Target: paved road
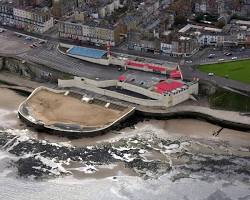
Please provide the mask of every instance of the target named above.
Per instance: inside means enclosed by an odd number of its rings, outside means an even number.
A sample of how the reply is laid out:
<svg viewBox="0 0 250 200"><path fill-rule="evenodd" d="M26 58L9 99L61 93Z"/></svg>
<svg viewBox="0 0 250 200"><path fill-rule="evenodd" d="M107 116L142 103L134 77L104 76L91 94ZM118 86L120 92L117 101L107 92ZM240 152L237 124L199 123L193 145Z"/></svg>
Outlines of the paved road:
<svg viewBox="0 0 250 200"><path fill-rule="evenodd" d="M92 63L87 62L64 55L60 53L55 49L51 50L46 49L46 47L41 47L24 54L18 55L23 58L32 62L39 63L50 66L51 68L78 76L82 76L87 77L91 79L102 80L117 79L121 75L125 75L126 78L133 77L133 81L132 84L143 86L140 84L143 82L145 87L150 87L158 81L166 77L163 75L151 73L130 69L126 70L118 71L117 67L113 66L104 66Z"/></svg>
<svg viewBox="0 0 250 200"><path fill-rule="evenodd" d="M203 80L211 82L221 87L229 87L240 91L244 91L250 93L250 84L243 83L236 81L232 80L217 76L208 76L208 74L206 73L201 72L189 66L183 66L181 67L183 75L185 79L192 79L195 77L201 79L199 80Z"/></svg>
<svg viewBox="0 0 250 200"><path fill-rule="evenodd" d="M204 64L208 64L221 62L232 61L232 57L237 57L237 59L243 59L250 58L250 49L246 49L242 50L243 49L239 48L228 50L223 50L211 48L207 48L199 52L191 58L187 59L189 58L184 59L187 61L191 61L193 62L188 64L186 61L186 65L192 66L197 65ZM228 56L224 55L225 52L229 52L233 55ZM209 54L214 54L216 55L212 58L208 58ZM224 61L219 61L219 59L224 59Z"/></svg>
<svg viewBox="0 0 250 200"><path fill-rule="evenodd" d="M197 70L197 66L201 64L203 64L218 63L218 59L224 59L224 61L222 62L232 61L232 57L237 57L237 59L245 59L250 58L250 49L246 49L242 50L241 48L228 50L223 50L211 48L206 48L200 52L196 55L194 57L191 64L184 64L186 65L181 67L185 80L186 79L191 79L195 77L200 79L201 80L209 81L218 85L221 87L229 87L237 90L244 91L250 93L250 84L244 83L240 83L242 82L232 80L217 76L208 76L208 74ZM215 54L215 58L208 58L209 53L210 54ZM224 55L225 52L229 52L233 54L229 56ZM250 79L250 74L249 77Z"/></svg>
<svg viewBox="0 0 250 200"><path fill-rule="evenodd" d="M32 33L21 30L16 30L16 28L0 25L0 27L5 28L11 31L18 32L29 35L31 35L31 36L43 39L48 40L53 43L59 43L59 42L71 44L76 45L80 45L86 47L94 48L99 49L103 49L102 47L94 46L87 43L79 43L79 41L74 41L70 39L67 39L55 37L55 35L51 36L50 34L42 34ZM165 55L155 54L133 50L129 50L121 49L118 47L112 47L112 51L115 53L129 54L137 56L152 58L157 59L166 60L172 62L177 62L180 60L179 58L171 57Z"/></svg>
<svg viewBox="0 0 250 200"><path fill-rule="evenodd" d="M86 62L63 55L58 52L54 49L51 50L45 46L44 47L40 47L18 55L19 56L28 60L35 62L41 63L49 66L57 70L79 76L86 76L92 79L115 79L126 72L119 72L116 67L109 66L109 67L91 63ZM189 79L196 77L202 80L210 81L215 83L222 87L230 87L239 90L250 92L250 84L246 84L231 80L220 77L210 77L205 73L200 72L186 65L182 67L184 78ZM228 56L224 56L223 51L217 50L211 49L205 49L194 56L192 65L197 64L211 62L217 62L219 58L222 58L230 60L233 55L239 58L243 58L250 57L250 48L242 51L237 50L232 52L232 56ZM142 82L148 82L148 84L152 84L156 79L162 79L165 77L162 75L155 75L151 73L134 70L129 69L125 74L133 74L137 80L133 83L138 85ZM55 46L58 42L58 40L54 38L49 38L46 35L42 38L46 39L50 39L49 44ZM206 57L211 53L217 54L215 58L210 60ZM154 55L150 54L155 58L162 58L162 55ZM164 57L164 60L169 60L169 57ZM35 36L39 36L40 35L32 34Z"/></svg>

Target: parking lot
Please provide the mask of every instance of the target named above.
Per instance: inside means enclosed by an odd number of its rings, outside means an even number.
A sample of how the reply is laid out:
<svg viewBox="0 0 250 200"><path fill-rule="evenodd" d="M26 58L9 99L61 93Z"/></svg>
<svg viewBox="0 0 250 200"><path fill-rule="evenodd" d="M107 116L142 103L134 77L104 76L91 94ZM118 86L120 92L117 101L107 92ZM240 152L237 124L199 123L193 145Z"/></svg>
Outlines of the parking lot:
<svg viewBox="0 0 250 200"><path fill-rule="evenodd" d="M225 49L213 48L205 49L203 54L199 53L199 55L198 57L194 56L194 57L189 59L185 59L186 63L184 64L189 65L195 65L206 64L222 62L249 58L250 56L250 49L245 49L240 47L237 47L233 48L223 48Z"/></svg>
<svg viewBox="0 0 250 200"><path fill-rule="evenodd" d="M33 48L35 48L37 47L33 46L34 44L38 47L42 45L43 44L39 44L41 40L24 35L15 33L14 32L3 29L0 29L3 31L0 31L0 40L1 46L0 53L6 54L10 54L15 55L24 53L29 51Z"/></svg>

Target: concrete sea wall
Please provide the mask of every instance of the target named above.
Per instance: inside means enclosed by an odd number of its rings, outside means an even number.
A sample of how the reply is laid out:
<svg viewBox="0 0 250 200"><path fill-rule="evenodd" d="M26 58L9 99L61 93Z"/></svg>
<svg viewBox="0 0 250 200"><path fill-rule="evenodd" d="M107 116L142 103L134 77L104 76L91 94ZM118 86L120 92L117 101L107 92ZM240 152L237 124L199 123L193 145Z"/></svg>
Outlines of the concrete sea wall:
<svg viewBox="0 0 250 200"><path fill-rule="evenodd" d="M176 93L172 93L167 95L163 95L150 90L127 83L122 82L115 80L101 81L91 80L84 77L74 77L74 79L68 80L58 80L58 86L62 88L78 88L91 91L99 94L118 99L124 101L143 106L152 107L168 107L173 106L191 98L191 94L198 94L198 83L191 83L189 87L180 91L176 91ZM111 86L120 87L127 90L146 96L152 98L150 99L138 98L117 92L111 91L105 88Z"/></svg>
<svg viewBox="0 0 250 200"><path fill-rule="evenodd" d="M162 106L165 104L160 100L154 100L142 99L134 97L116 92L108 90L101 88L95 87L97 86L87 84L82 81L74 80L58 80L58 86L64 88L69 88L73 87L91 91L96 93L99 94L107 96L121 100L129 102L140 105L147 106Z"/></svg>
<svg viewBox="0 0 250 200"><path fill-rule="evenodd" d="M14 56L9 56L3 57L2 58L0 54L0 70L3 70L8 71L13 74L32 80L47 82L57 83L57 81L60 77L62 79L70 76L70 75L59 71L54 69L49 66L44 65L39 63L30 62Z"/></svg>
<svg viewBox="0 0 250 200"><path fill-rule="evenodd" d="M214 124L217 124L223 127L239 130L244 131L250 131L250 117L248 116L244 116L237 112L218 110L211 109L207 107L195 106L177 106L166 110L156 110L144 108L139 108L136 110L137 114L147 117L159 119L183 118L190 118L203 119Z"/></svg>
<svg viewBox="0 0 250 200"><path fill-rule="evenodd" d="M135 108L131 106L128 110L128 111L111 123L103 126L103 127L84 128L72 127L68 126L70 125L64 125L66 126L60 125L60 126L55 124L51 125L47 125L40 121L35 119L30 115L28 110L26 106L27 101L31 98L38 92L42 90L47 90L56 93L64 93L67 91L65 90L56 90L44 87L39 87L34 90L31 94L25 101L21 103L18 109L18 114L21 120L38 130L41 130L50 132L59 135L73 138L86 137L91 137L99 135L111 130L129 117L134 114L135 110Z"/></svg>

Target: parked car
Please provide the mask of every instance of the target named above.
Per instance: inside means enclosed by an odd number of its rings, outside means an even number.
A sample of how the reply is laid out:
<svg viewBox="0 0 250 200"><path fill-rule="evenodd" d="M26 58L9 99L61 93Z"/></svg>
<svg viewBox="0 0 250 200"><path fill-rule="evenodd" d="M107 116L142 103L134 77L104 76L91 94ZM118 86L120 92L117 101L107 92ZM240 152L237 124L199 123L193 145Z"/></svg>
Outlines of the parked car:
<svg viewBox="0 0 250 200"><path fill-rule="evenodd" d="M38 47L38 44L37 43L33 43L34 48L35 47Z"/></svg>
<svg viewBox="0 0 250 200"><path fill-rule="evenodd" d="M220 61L220 62L226 60L222 58L217 60Z"/></svg>
<svg viewBox="0 0 250 200"><path fill-rule="evenodd" d="M214 76L214 73L208 73L208 76Z"/></svg>
<svg viewBox="0 0 250 200"><path fill-rule="evenodd" d="M215 54L210 54L209 53L208 58L214 58L215 56Z"/></svg>
<svg viewBox="0 0 250 200"><path fill-rule="evenodd" d="M230 59L234 60L237 60L237 57L233 57Z"/></svg>
<svg viewBox="0 0 250 200"><path fill-rule="evenodd" d="M187 60L186 62L187 64L191 64L192 62L192 60Z"/></svg>
<svg viewBox="0 0 250 200"><path fill-rule="evenodd" d="M42 44L46 43L46 41L42 40L41 40L37 43Z"/></svg>
<svg viewBox="0 0 250 200"><path fill-rule="evenodd" d="M224 54L224 55L229 56L233 55L232 54L231 52L227 52L225 53Z"/></svg>
<svg viewBox="0 0 250 200"><path fill-rule="evenodd" d="M28 36L24 39L27 40L32 40L32 38Z"/></svg>

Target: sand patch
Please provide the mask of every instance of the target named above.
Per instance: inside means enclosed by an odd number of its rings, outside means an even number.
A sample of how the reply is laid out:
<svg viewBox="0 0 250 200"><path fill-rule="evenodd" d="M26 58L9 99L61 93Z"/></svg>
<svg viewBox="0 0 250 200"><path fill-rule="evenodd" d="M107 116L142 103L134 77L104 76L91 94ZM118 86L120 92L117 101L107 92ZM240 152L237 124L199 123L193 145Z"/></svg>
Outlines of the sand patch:
<svg viewBox="0 0 250 200"><path fill-rule="evenodd" d="M70 96L64 96L63 94L59 94L49 91L45 90L41 90L35 94L27 101L27 105L31 110L33 117L40 120L46 124L51 125L56 123L73 124L77 124L83 126L94 127L98 127L103 126L112 122L119 118L124 112L116 110L103 107L99 105L82 102L78 99Z"/></svg>

